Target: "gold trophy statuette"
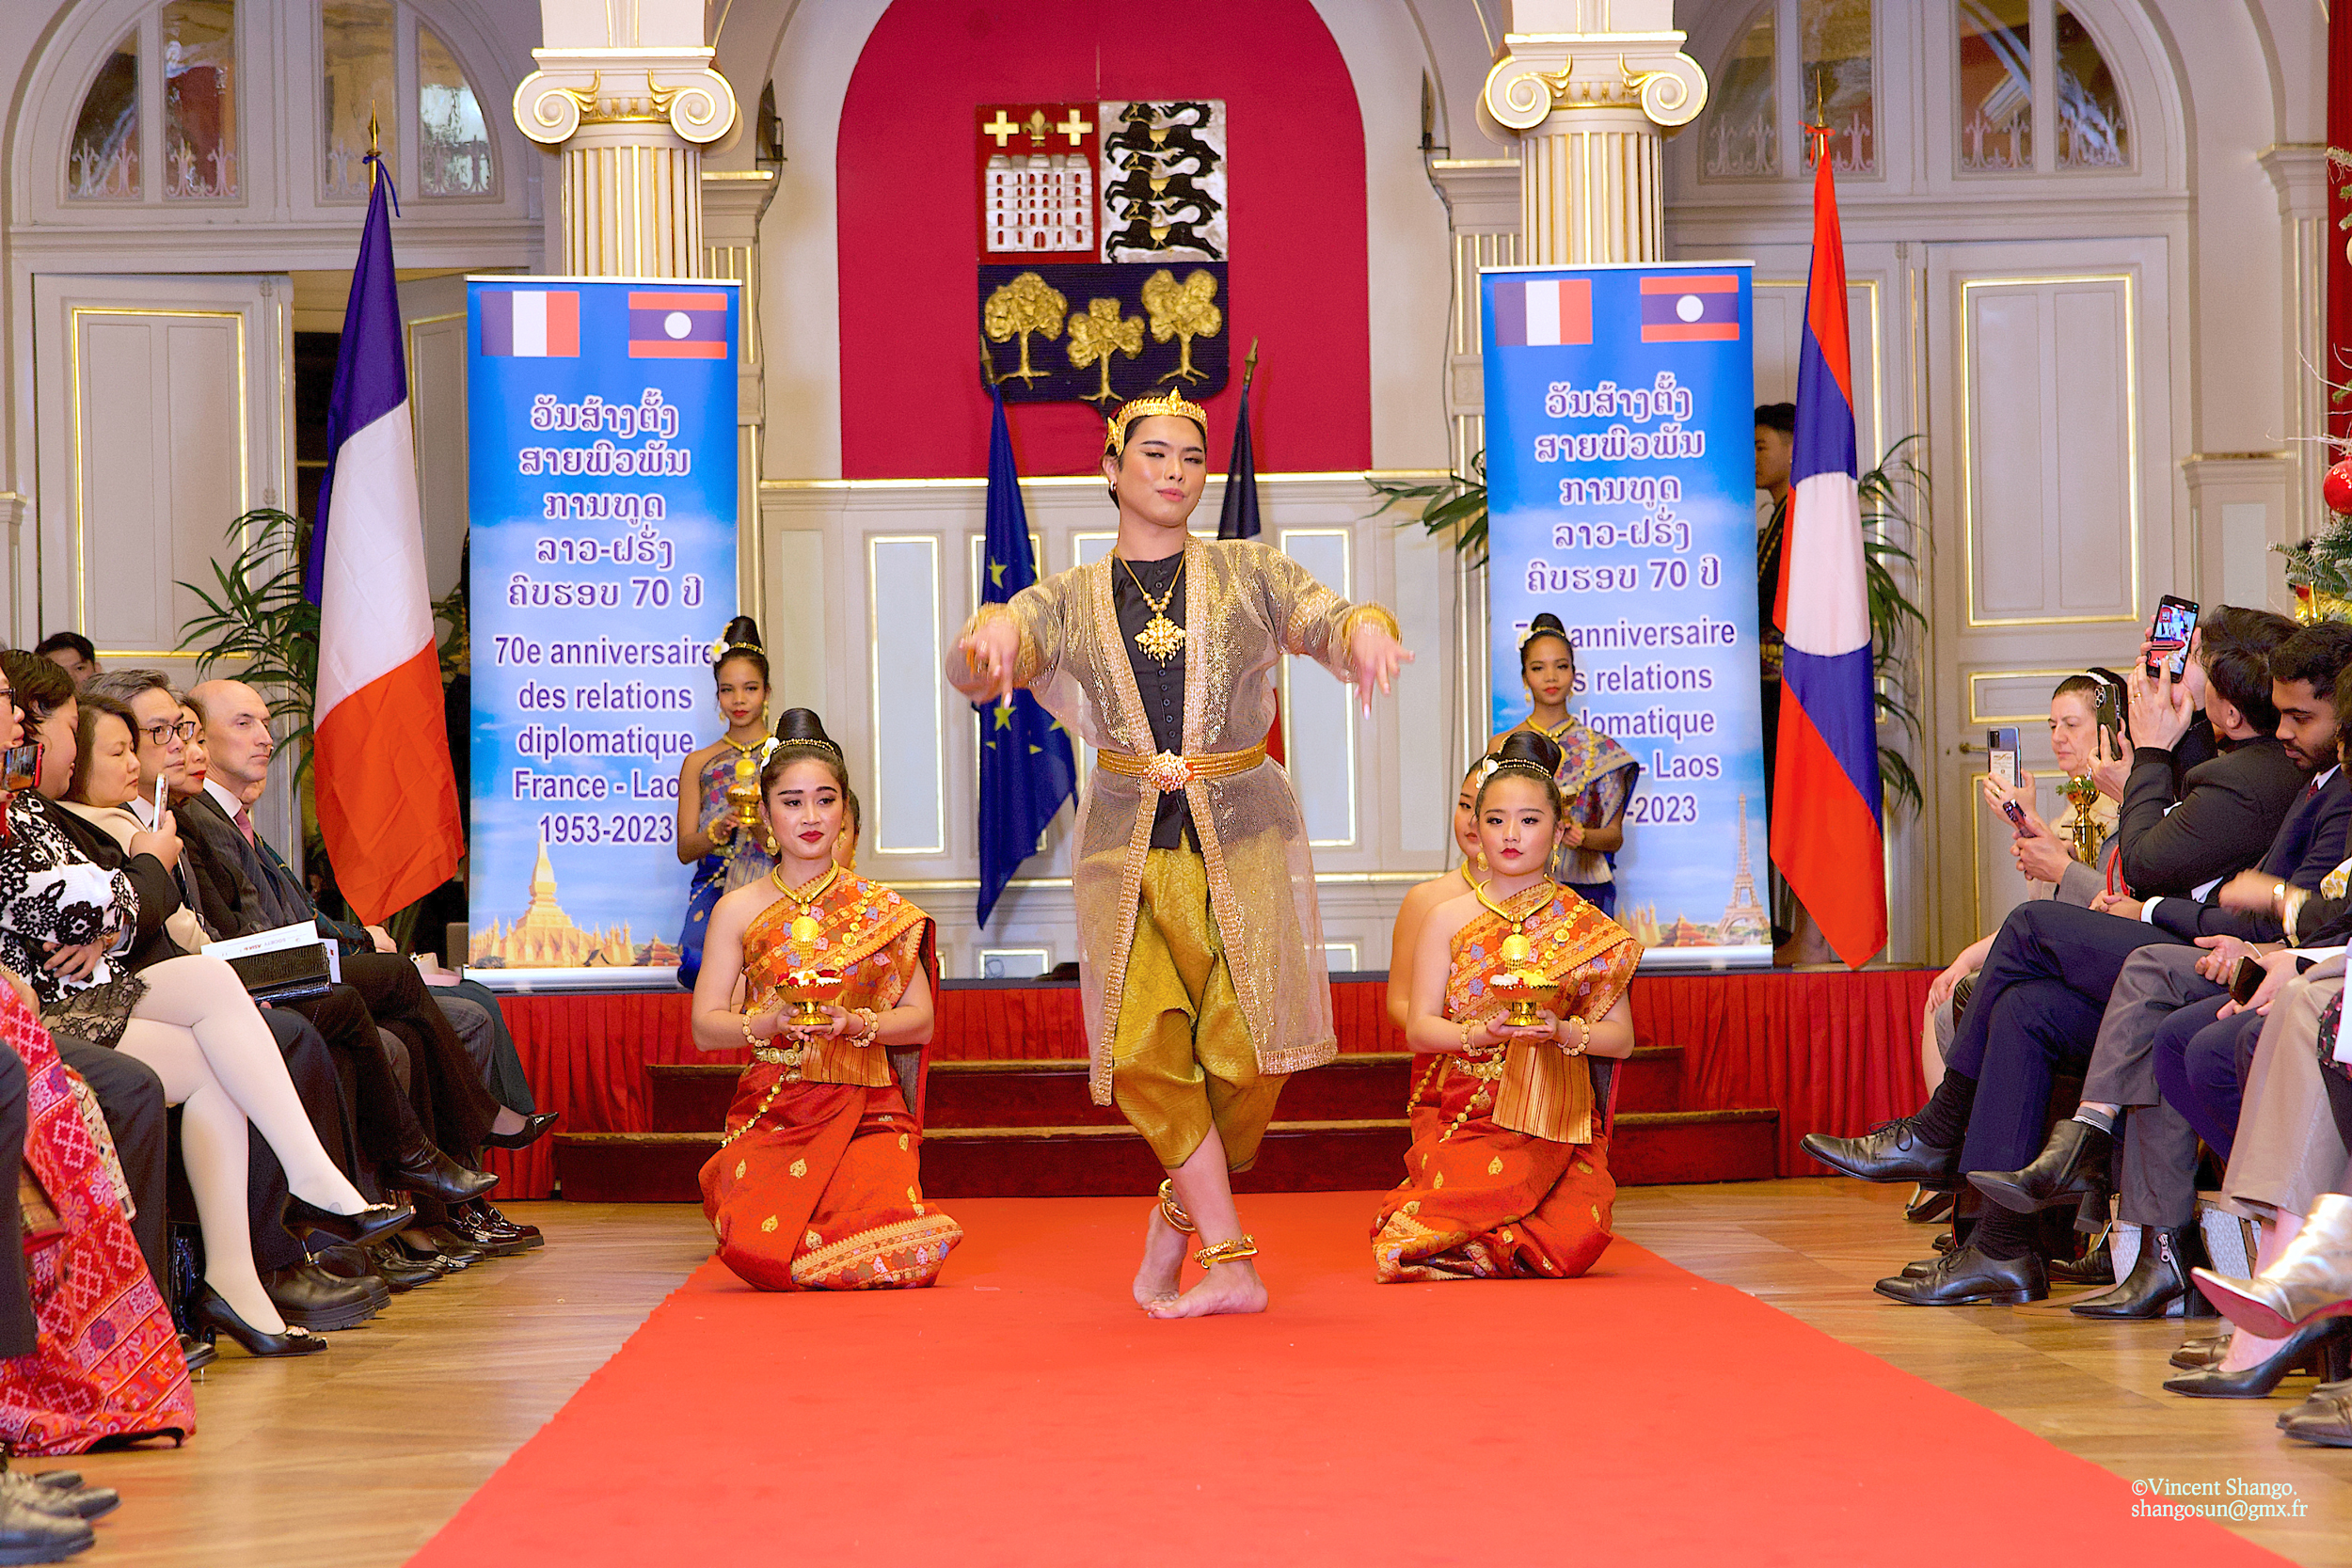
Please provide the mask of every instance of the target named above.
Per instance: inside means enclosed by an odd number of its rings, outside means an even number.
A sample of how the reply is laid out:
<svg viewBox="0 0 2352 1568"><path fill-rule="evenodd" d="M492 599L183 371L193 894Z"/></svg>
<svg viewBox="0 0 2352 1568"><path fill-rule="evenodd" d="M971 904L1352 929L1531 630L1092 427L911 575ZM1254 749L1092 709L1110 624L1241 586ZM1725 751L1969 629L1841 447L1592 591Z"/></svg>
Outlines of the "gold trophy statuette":
<svg viewBox="0 0 2352 1568"><path fill-rule="evenodd" d="M1544 1021L1540 1015L1542 1007L1556 1001L1562 989L1558 981L1549 978L1533 967L1534 945L1524 932L1513 931L1502 943L1501 956L1508 969L1493 982L1493 988L1510 998L1510 1006L1505 1022L1511 1027L1542 1027Z"/></svg>
<svg viewBox="0 0 2352 1568"><path fill-rule="evenodd" d="M2084 864L2094 863L2106 833L2092 815L2092 808L2098 797L2097 784L2088 776L2069 777L2062 786L2062 793L2074 809L2074 819L2070 825L2070 851L2074 859Z"/></svg>
<svg viewBox="0 0 2352 1568"><path fill-rule="evenodd" d="M744 752L737 756L733 780L725 791L725 799L738 825L739 831L733 842L738 846L751 842L749 835L756 829L759 800L758 762L754 752Z"/></svg>

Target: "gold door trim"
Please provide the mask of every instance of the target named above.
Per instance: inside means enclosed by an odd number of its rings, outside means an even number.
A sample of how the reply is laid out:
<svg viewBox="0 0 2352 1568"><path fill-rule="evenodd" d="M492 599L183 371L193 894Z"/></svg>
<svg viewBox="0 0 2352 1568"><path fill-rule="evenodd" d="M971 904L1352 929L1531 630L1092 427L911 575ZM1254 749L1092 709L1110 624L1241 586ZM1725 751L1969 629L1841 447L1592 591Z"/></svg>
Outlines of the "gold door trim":
<svg viewBox="0 0 2352 1568"><path fill-rule="evenodd" d="M1969 725L2038 722L2045 721L2048 717L2047 710L2025 714L1988 714L1981 711L1979 697L1979 682L1990 680L2010 680L2039 677L2060 679L2088 673L2088 666L2071 666L2055 669L2033 669L1988 670L1973 672L1967 675L1970 717Z"/></svg>
<svg viewBox="0 0 2352 1568"><path fill-rule="evenodd" d="M87 636L87 562L82 337L84 316L217 319L235 321L238 420L238 513L250 511L250 423L246 332L248 312L243 309L179 309L126 306L70 305L68 377L72 471L72 627ZM187 658L199 657L195 650L101 650L102 658L140 657Z"/></svg>
<svg viewBox="0 0 2352 1568"><path fill-rule="evenodd" d="M1960 354L1958 398L1963 542L1963 616L1969 627L2134 623L2139 619L2139 596L2142 585L2142 509L2137 387L2137 272L2015 275L1961 279L1957 324ZM2125 434L2127 465L2127 513L2130 556L2129 610L2122 615L1981 617L1977 613L1974 544L1976 506L1973 479L1971 295L1975 291L2080 283L2122 283L2123 292L2124 320Z"/></svg>

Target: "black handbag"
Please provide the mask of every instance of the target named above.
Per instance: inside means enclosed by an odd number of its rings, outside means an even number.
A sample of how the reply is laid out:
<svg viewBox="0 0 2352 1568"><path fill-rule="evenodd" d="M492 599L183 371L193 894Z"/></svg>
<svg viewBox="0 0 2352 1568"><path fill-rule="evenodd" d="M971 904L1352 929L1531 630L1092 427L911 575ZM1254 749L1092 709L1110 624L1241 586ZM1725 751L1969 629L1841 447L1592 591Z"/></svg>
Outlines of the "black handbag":
<svg viewBox="0 0 2352 1568"><path fill-rule="evenodd" d="M333 983L324 942L286 947L226 959L257 1004L298 1001L324 994Z"/></svg>

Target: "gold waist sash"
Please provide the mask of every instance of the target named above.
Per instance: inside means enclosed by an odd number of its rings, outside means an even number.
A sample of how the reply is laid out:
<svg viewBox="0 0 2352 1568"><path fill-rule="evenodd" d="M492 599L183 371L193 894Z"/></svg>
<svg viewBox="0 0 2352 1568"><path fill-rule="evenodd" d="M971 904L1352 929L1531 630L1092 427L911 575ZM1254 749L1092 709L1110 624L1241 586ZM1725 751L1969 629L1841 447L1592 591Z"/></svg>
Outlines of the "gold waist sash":
<svg viewBox="0 0 2352 1568"><path fill-rule="evenodd" d="M1181 791L1193 780L1214 780L1248 771L1267 759L1267 747L1262 742L1245 751L1183 755L1168 751L1152 757L1105 749L1097 752L1097 762L1104 770L1119 776L1144 779L1164 794Z"/></svg>

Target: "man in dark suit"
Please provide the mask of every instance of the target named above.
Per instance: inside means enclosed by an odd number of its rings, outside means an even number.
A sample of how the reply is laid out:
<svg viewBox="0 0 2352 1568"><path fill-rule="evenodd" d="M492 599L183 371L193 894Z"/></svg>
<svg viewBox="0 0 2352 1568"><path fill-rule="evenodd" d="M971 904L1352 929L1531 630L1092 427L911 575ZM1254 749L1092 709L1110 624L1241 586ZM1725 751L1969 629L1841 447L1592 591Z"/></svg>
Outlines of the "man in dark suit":
<svg viewBox="0 0 2352 1568"><path fill-rule="evenodd" d="M387 932L322 917L300 879L253 827L246 799L262 785L276 746L267 727L267 705L257 691L240 682L215 679L199 685L188 696L204 727L209 770L201 790L180 803L179 816L225 865L235 866L252 898L235 911L239 923L256 929L310 920L341 942L343 981L357 989L376 1021L398 1036L411 1055L410 1094L424 1131L437 1148L468 1164L503 1121L515 1123L527 1141L554 1118L519 1117L498 1104L416 966L394 953ZM537 1229L509 1223L476 1194L464 1197L419 1192L420 1213L421 1233L448 1252L516 1250L539 1242ZM441 1215L432 1212L437 1202L450 1206Z"/></svg>
<svg viewBox="0 0 2352 1568"><path fill-rule="evenodd" d="M2104 1010L2123 964L2142 947L2185 941L2164 927L2137 919L2138 904L2115 894L2090 911L2053 901L2030 902L2010 912L1993 946L1958 1030L1946 1078L1922 1112L1856 1139L1808 1134L1803 1146L1823 1163L1868 1180L1914 1181L1948 1189L1964 1171L2014 1171L2040 1148L2049 1093L2059 1070L2079 1069L2090 1053ZM2193 664L2203 672L2204 707L2228 752L2191 772L2188 791L2169 813L2146 808L2171 790L2170 747L2189 727L2192 683L2134 676L2132 701L2133 765L2124 798L2143 808L2120 818L2121 865L2159 880L2134 888L2181 896L2273 855L2300 873L2323 817L2341 816L2336 799L2322 806L2307 787L2311 776L2280 737L2269 657L2299 633L2281 617L2265 617L2209 641L2201 631ZM1924 1271L1879 1282L1880 1292L1915 1306L2042 1299L2048 1286L2029 1218L1996 1211L1961 1245Z"/></svg>

